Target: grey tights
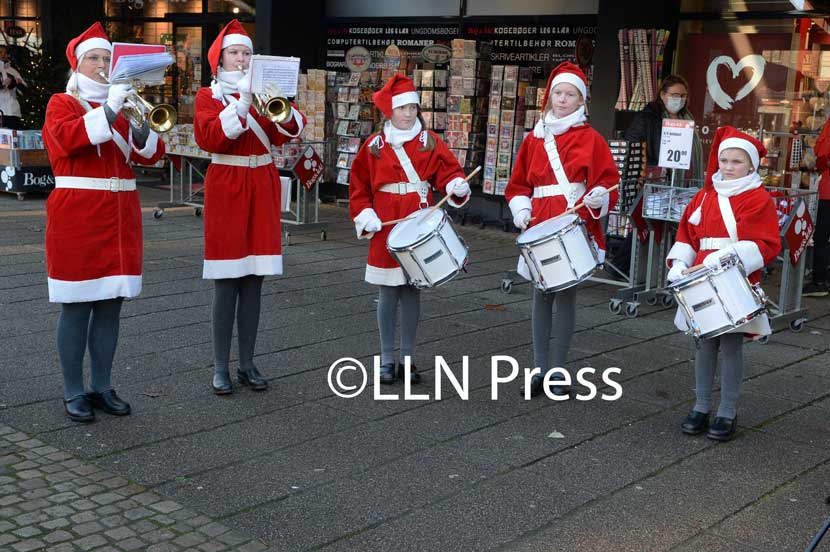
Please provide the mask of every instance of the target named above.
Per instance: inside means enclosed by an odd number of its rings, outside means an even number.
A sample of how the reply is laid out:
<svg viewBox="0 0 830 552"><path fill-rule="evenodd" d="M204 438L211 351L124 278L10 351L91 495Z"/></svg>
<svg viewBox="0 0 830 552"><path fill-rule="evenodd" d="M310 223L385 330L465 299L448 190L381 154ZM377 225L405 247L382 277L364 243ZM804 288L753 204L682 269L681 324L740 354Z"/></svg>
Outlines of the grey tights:
<svg viewBox="0 0 830 552"><path fill-rule="evenodd" d="M723 353L721 363L721 399L716 416L731 419L735 417L740 384L743 377L743 353L742 349L743 333L728 333L714 338L701 340L700 345L695 357L696 397L695 411L709 414L712 404L712 390L717 362L719 345Z"/></svg>
<svg viewBox="0 0 830 552"><path fill-rule="evenodd" d="M401 304L401 331L400 362L403 363L406 355L413 359L415 348L416 335L420 312L420 291L411 285L393 286L386 286L380 285L377 316L381 345L381 364L390 364L395 362L395 336L398 300Z"/></svg>
<svg viewBox="0 0 830 552"><path fill-rule="evenodd" d="M90 354L90 373L89 388L95 392L103 392L112 389L111 376L113 360L117 345L120 322L120 313L123 297L99 301L63 304L57 325L57 349L64 380L64 398L68 400L84 394L83 361L87 347Z"/></svg>
<svg viewBox="0 0 830 552"><path fill-rule="evenodd" d="M236 316L238 334L240 369L244 371L252 367L261 306L261 290L264 276L249 275L241 278L215 280L212 314L213 347L214 351L214 371L227 373L229 369L229 360L233 329L234 316Z"/></svg>
<svg viewBox="0 0 830 552"><path fill-rule="evenodd" d="M576 285L558 292L545 294L534 288L533 293L532 316L532 323L534 358L535 366L541 368L543 376L550 368L556 367L566 368L567 355L575 326L576 304ZM553 365L549 364L549 352L553 318L554 302L556 315L554 329Z"/></svg>

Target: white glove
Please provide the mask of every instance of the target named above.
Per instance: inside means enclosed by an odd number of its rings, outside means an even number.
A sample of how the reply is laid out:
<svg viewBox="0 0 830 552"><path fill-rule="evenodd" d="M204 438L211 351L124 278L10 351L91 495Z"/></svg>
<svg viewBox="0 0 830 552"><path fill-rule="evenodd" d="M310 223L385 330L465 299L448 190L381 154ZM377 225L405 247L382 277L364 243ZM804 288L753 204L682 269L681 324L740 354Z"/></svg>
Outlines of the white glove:
<svg viewBox="0 0 830 552"><path fill-rule="evenodd" d="M446 188L446 193L449 195L453 195L459 197L465 197L470 194L470 186L466 180L454 180L449 182Z"/></svg>
<svg viewBox="0 0 830 552"><path fill-rule="evenodd" d="M514 216L513 221L514 225L521 230L525 230L530 222L531 216L531 211L528 209L522 209Z"/></svg>
<svg viewBox="0 0 830 552"><path fill-rule="evenodd" d="M251 80L250 73L246 73L237 83L237 89L240 95L239 99L236 106L238 115L242 118L246 118L253 101L253 96L251 92Z"/></svg>
<svg viewBox="0 0 830 552"><path fill-rule="evenodd" d="M703 265L708 268L713 269L719 267L721 264L721 257L728 256L726 255L734 254L734 250L730 247L709 253L703 260Z"/></svg>
<svg viewBox="0 0 830 552"><path fill-rule="evenodd" d="M369 221L364 228L364 233L374 233L380 231L382 228L382 224L379 218L375 217L375 218Z"/></svg>
<svg viewBox="0 0 830 552"><path fill-rule="evenodd" d="M685 277L683 273L688 267L682 260L674 259L671 267L667 275L667 279L670 284Z"/></svg>
<svg viewBox="0 0 830 552"><path fill-rule="evenodd" d="M593 209L602 209L605 199L606 191L602 188L598 187L593 189L583 196L583 200L584 204Z"/></svg>
<svg viewBox="0 0 830 552"><path fill-rule="evenodd" d="M133 91L132 85L126 84L112 84L109 88L106 104L113 113L119 113L123 107L126 99Z"/></svg>

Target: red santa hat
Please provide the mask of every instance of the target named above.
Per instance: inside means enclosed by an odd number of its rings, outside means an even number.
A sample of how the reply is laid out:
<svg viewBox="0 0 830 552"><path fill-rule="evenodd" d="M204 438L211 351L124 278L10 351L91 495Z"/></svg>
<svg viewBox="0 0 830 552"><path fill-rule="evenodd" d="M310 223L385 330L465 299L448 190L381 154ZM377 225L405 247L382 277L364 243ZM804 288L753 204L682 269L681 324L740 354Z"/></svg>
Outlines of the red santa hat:
<svg viewBox="0 0 830 552"><path fill-rule="evenodd" d="M404 76L396 73L381 89L373 94L372 99L376 106L380 109L387 119L391 118L393 109L405 105L414 103L419 105L419 98L413 82L410 78Z"/></svg>
<svg viewBox="0 0 830 552"><path fill-rule="evenodd" d="M717 144L718 157L725 149L736 148L741 149L747 153L751 161L754 168L758 169L761 158L765 157L767 153L766 149L759 140L730 126L719 127L712 145Z"/></svg>
<svg viewBox="0 0 830 552"><path fill-rule="evenodd" d="M103 27L100 22L96 22L81 34L70 41L67 46L66 55L72 70L76 72L79 59L87 52L94 49L104 49L112 52L112 46Z"/></svg>
<svg viewBox="0 0 830 552"><path fill-rule="evenodd" d="M222 50L232 45L243 45L253 51L253 45L249 36L243 27L237 19L232 19L220 32L208 51L208 60L214 75L216 75L218 70Z"/></svg>
<svg viewBox="0 0 830 552"><path fill-rule="evenodd" d="M555 86L561 83L567 83L572 85L577 88L582 95L583 100L587 101L587 78L581 69L575 64L568 62L562 62L551 71L544 97L542 102L541 109L544 113L550 93Z"/></svg>

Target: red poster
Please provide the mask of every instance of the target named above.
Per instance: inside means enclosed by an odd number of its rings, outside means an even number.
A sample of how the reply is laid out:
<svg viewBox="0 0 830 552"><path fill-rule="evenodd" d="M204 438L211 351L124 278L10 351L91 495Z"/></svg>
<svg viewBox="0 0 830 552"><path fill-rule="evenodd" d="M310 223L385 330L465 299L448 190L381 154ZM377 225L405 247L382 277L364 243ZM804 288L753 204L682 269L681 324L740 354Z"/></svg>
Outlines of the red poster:
<svg viewBox="0 0 830 552"><path fill-rule="evenodd" d="M309 191L313 189L322 176L324 171L324 164L313 147L309 145L291 169L299 179L300 183Z"/></svg>
<svg viewBox="0 0 830 552"><path fill-rule="evenodd" d="M814 232L815 228L804 201L800 201L796 212L784 236L786 242L789 249L790 262L795 266L798 262L805 250Z"/></svg>

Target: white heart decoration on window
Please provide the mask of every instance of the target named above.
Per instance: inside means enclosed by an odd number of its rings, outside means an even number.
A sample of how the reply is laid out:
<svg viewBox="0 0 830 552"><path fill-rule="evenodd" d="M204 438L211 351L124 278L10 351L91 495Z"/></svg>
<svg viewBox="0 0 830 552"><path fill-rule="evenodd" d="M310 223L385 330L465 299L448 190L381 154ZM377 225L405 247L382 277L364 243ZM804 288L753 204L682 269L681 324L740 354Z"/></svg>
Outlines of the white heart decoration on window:
<svg viewBox="0 0 830 552"><path fill-rule="evenodd" d="M737 64L730 56L719 56L712 60L708 67L706 76L708 91L717 105L724 109L731 109L733 102L739 101L748 95L758 84L762 79L766 63L763 56L754 54L743 57ZM717 78L717 67L723 64L731 68L733 78L737 77L744 68L750 68L754 71L749 81L739 90L734 99L724 92Z"/></svg>

